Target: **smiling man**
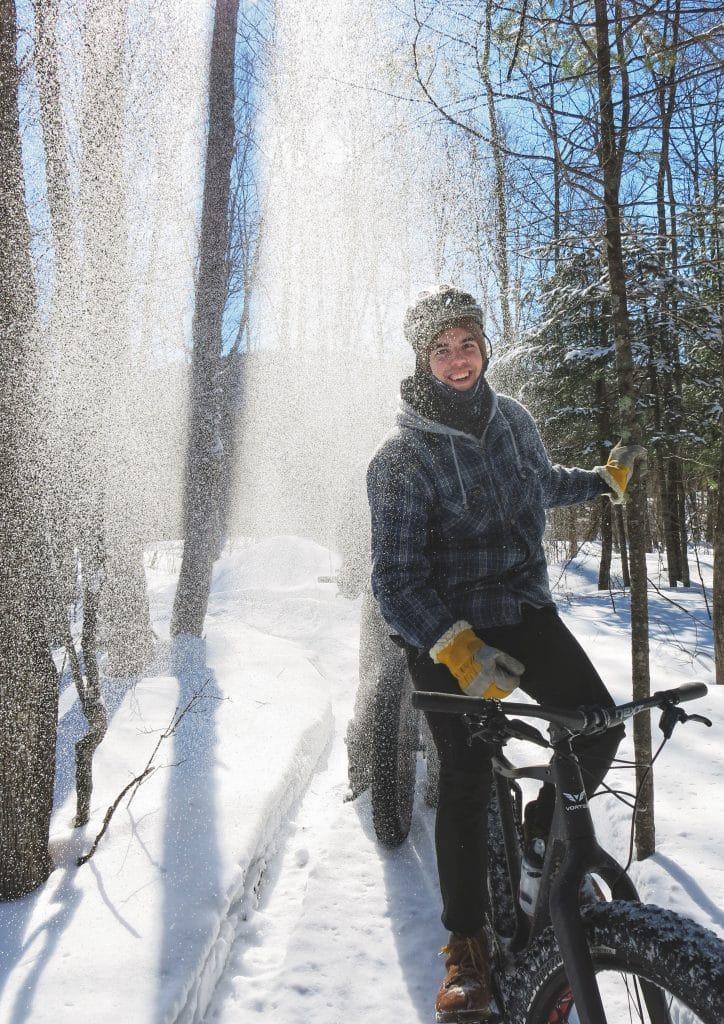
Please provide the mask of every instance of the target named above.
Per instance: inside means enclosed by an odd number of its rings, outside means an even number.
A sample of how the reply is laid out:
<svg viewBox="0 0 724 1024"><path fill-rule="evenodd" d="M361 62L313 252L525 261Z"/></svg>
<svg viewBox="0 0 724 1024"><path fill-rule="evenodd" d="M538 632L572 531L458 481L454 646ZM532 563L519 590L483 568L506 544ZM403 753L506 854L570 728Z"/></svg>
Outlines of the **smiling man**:
<svg viewBox="0 0 724 1024"><path fill-rule="evenodd" d="M559 617L550 592L543 543L546 508L588 501L602 494L621 501L639 449L616 447L605 467L585 470L552 465L531 415L518 401L495 393L485 378L488 361L482 311L473 296L462 290L445 286L422 294L406 313L404 331L416 354L415 374L402 382L397 426L372 459L367 478L372 530L372 589L387 625L405 649L415 688L502 699L519 686L535 699L563 708L613 702L587 655ZM470 744L460 717L432 714L427 717L441 763L436 832L436 848L445 925L451 934L446 953L446 974L435 1001L439 1022L491 1016L490 972L484 926L487 912L486 857L486 812L491 782L489 752L482 743ZM575 741L590 796L607 772L623 733L623 728ZM553 813L553 788L546 784L525 810L526 859L541 863Z"/></svg>
<svg viewBox="0 0 724 1024"><path fill-rule="evenodd" d="M429 353L429 368L436 380L451 387L456 391L463 392L473 389L478 383L483 371L484 361L483 352L485 345L482 329L474 322L464 327L451 327L441 332L434 342Z"/></svg>

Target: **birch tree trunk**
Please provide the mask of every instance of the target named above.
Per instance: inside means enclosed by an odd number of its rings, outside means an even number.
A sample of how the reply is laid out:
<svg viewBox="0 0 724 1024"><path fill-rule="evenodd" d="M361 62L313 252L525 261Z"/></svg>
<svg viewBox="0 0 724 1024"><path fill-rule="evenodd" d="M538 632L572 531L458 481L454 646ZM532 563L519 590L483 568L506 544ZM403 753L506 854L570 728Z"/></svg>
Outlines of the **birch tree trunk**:
<svg viewBox="0 0 724 1024"><path fill-rule="evenodd" d="M493 91L490 69L490 52L492 32L492 0L486 0L485 17L485 33L482 59L480 63L480 72L485 90L488 118L490 127L491 145L494 166L495 262L499 279L500 305L503 334L506 344L510 345L514 344L514 331L515 327L510 302L510 271L508 253L508 212L507 207L505 158L501 141L501 132L500 121Z"/></svg>

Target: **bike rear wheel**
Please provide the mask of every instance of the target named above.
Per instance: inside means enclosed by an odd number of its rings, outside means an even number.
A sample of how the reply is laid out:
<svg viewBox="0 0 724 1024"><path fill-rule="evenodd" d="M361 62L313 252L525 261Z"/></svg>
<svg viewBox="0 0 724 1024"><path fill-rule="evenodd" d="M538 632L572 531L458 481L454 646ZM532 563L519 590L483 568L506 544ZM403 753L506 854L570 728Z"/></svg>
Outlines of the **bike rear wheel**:
<svg viewBox="0 0 724 1024"><path fill-rule="evenodd" d="M624 1021L641 1024L720 1024L724 1019L724 942L715 935L691 921L661 908L633 903L614 902L586 908L583 912L585 927L608 1024L620 1024ZM572 997L553 930L548 928L519 960L509 984L510 994L507 1019L513 1024L582 1024Z"/></svg>
<svg viewBox="0 0 724 1024"><path fill-rule="evenodd" d="M392 846L401 844L409 833L415 794L416 762L419 745L418 715L411 702L412 687L404 658L400 653L398 657L385 659L381 668L375 695L371 760L371 797L373 820L376 836L381 843Z"/></svg>
<svg viewBox="0 0 724 1024"><path fill-rule="evenodd" d="M426 762L425 802L428 807L436 808L438 804L440 767L439 758L430 729L424 714L418 712L423 754Z"/></svg>

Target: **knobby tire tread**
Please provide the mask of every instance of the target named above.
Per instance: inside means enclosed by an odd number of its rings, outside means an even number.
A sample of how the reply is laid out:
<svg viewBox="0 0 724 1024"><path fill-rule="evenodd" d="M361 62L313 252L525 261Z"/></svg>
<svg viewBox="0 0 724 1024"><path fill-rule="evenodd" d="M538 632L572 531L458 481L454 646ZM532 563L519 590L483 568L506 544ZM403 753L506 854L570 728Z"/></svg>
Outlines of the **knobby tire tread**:
<svg viewBox="0 0 724 1024"><path fill-rule="evenodd" d="M377 839L386 846L399 846L408 837L415 794L416 753L418 744L416 713L411 703L411 685L404 661L400 659L398 664L389 665L381 670L375 698L373 729L371 778L371 797L373 822Z"/></svg>
<svg viewBox="0 0 724 1024"><path fill-rule="evenodd" d="M582 914L595 965L602 968L627 970L663 988L697 1014L702 1024L722 1024L724 1020L724 942L713 933L682 916L659 907L621 901L615 901L584 908ZM553 993L560 990L565 981L560 954L553 932L549 927L519 959L509 985L508 1024L547 1024Z"/></svg>
<svg viewBox="0 0 724 1024"><path fill-rule="evenodd" d="M488 886L491 916L494 929L499 936L509 938L513 936L516 926L516 905L517 895L512 892L502 833L502 826L498 810L496 794L494 788L490 797L487 816L488 823L487 830Z"/></svg>

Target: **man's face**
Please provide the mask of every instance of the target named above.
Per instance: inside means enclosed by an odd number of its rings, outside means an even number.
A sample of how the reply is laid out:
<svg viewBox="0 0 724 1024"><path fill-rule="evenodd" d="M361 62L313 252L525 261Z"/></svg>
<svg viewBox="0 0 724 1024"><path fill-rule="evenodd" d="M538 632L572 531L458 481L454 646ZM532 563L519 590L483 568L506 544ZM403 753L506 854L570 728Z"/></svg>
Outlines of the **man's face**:
<svg viewBox="0 0 724 1024"><path fill-rule="evenodd" d="M429 359L431 371L435 378L458 391L464 392L472 388L483 373L483 356L475 335L470 329L463 327L450 327L440 334L431 347Z"/></svg>

